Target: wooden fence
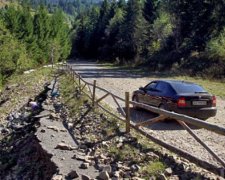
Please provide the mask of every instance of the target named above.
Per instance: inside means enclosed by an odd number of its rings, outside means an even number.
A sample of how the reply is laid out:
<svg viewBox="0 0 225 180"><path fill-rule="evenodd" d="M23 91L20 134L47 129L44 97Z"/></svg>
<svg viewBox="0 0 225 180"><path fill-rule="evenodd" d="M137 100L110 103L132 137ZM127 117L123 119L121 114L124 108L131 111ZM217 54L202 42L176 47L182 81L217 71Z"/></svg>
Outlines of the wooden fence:
<svg viewBox="0 0 225 180"><path fill-rule="evenodd" d="M224 177L225 167L225 161L218 156L214 151L201 140L198 136L187 124L195 126L199 128L203 128L213 132L225 136L225 128L217 125L213 124L194 118L184 115L171 112L141 103L135 102L130 100L129 92L124 93L126 94L124 99L116 95L101 87L97 86L96 80L94 80L93 84L86 81L77 73L73 70L71 66L67 64L63 66L63 69L67 71L72 77L79 89L81 91L85 94L91 99L93 109L97 106L114 117L126 123L126 132L129 133L131 128L132 128L149 139L167 149L185 158L214 173ZM199 143L221 164L220 168L214 165L196 157L191 154L165 142L152 136L141 128L142 127L150 125L160 121L165 120L165 118L171 118L175 120ZM159 116L139 123L135 123L131 121L130 114L130 105L131 105L159 114ZM103 106L100 102L108 96L111 96L121 113L121 116L112 112ZM105 93L102 97L98 98L97 99L96 92L97 89ZM121 107L119 101L123 101L125 104L125 108ZM87 93L85 90L86 87L89 92Z"/></svg>

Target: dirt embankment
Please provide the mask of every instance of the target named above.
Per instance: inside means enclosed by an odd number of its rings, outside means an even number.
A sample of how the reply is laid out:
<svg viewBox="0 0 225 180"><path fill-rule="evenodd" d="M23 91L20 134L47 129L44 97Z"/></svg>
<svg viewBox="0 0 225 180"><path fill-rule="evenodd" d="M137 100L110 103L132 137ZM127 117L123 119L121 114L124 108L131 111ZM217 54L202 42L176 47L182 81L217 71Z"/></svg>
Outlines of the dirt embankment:
<svg viewBox="0 0 225 180"><path fill-rule="evenodd" d="M83 77L89 82L93 83L93 80L97 80L97 85L104 88L121 97L124 97L125 92L130 92L130 95L135 90L153 80L160 77L147 77L141 74L137 73L133 73L128 70L123 70L116 68L112 68L106 67L101 64L97 64L94 62L88 62L80 61L72 64L73 69L77 71ZM168 143L176 146L192 154L197 157L205 160L219 167L221 166L205 149L194 140L192 136L179 125L174 122L167 123L161 122L150 126L144 129L152 135L167 142ZM193 131L208 145L225 161L225 153L224 149L225 143L225 136L219 135L203 129L194 128ZM207 121L225 127L225 123L224 119L225 115L225 100L218 97L217 101L217 105L218 111L216 117L209 118ZM150 112L138 111L132 110L132 121L137 122L149 119L154 116ZM112 98L109 97L104 100L112 107L117 111L117 106ZM97 94L100 98L104 93L97 91ZM120 106L125 106L122 102ZM165 79L165 76L162 77Z"/></svg>
<svg viewBox="0 0 225 180"><path fill-rule="evenodd" d="M30 105L28 101L24 104L19 104L21 103L14 104L15 102L8 100L7 102L7 106L11 104L12 107L16 107L3 121L0 125L0 133L1 137L0 146L0 179L5 179L9 180L14 179L50 179L57 171L57 166L51 160L52 155L45 150L44 150L35 134L37 129L40 125L39 120L40 119L35 117L42 111L42 104L45 100L48 94L45 87L43 91L42 89L35 97L33 101L36 103L35 107ZM2 93L13 97L13 92L18 92L18 89L14 90L10 87L10 92L12 93L8 94L8 88ZM38 89L43 88L43 84ZM18 85L13 88L19 87ZM31 93L34 95L34 92Z"/></svg>

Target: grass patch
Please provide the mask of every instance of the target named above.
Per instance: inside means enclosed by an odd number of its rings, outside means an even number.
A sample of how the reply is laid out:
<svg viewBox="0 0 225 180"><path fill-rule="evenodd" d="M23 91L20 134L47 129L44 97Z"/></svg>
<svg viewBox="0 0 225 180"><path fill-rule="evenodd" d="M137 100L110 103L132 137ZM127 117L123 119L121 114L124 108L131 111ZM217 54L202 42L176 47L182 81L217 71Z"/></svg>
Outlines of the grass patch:
<svg viewBox="0 0 225 180"><path fill-rule="evenodd" d="M148 164L147 164L141 168L140 173L144 175L146 179L147 178L148 178L152 176L156 176L161 173L163 173L164 169L165 171L166 166L165 164L159 161L154 161L156 162L152 162Z"/></svg>
<svg viewBox="0 0 225 180"><path fill-rule="evenodd" d="M54 71L50 68L39 68L35 70L35 71L28 74L15 74L13 75L7 80L6 85L11 84L13 84L18 83L27 87L28 88L35 86L35 84L42 82L43 80L47 80L51 79L51 77L55 71Z"/></svg>
<svg viewBox="0 0 225 180"><path fill-rule="evenodd" d="M79 109L81 108L85 101L89 101L88 100L86 96L82 96L78 90L78 86L77 88L73 83L73 80L70 75L62 75L60 81L60 92L63 98L64 103L68 106L70 110L69 114L71 117L76 114L78 113L79 115L80 111Z"/></svg>
<svg viewBox="0 0 225 180"><path fill-rule="evenodd" d="M136 162L137 160L138 155L139 157L139 153L138 149L137 149L132 146L128 144L126 144L120 148L118 148L115 146L113 146L109 147L109 154L115 158L119 161L125 161L130 160L128 161Z"/></svg>

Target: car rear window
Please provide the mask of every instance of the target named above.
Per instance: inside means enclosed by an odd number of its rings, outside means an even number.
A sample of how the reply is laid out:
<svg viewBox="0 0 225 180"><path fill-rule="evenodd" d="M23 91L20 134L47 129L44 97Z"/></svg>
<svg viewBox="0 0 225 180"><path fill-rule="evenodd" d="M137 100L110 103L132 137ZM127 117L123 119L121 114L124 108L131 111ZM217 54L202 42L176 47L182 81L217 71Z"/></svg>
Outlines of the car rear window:
<svg viewBox="0 0 225 180"><path fill-rule="evenodd" d="M186 83L182 83L183 82L179 83L173 83L171 84L174 89L177 93L202 93L206 92L206 90L200 86L196 84Z"/></svg>

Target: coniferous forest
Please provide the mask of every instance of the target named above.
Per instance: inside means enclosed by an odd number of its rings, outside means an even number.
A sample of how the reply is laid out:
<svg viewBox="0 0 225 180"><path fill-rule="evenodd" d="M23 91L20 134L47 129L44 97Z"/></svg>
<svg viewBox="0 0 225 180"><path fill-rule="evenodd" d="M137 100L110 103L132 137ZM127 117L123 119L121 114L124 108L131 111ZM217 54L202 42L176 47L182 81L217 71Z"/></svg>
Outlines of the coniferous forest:
<svg viewBox="0 0 225 180"><path fill-rule="evenodd" d="M185 72L191 75L206 75L215 78L219 78L224 77L225 73L225 0L219 0L215 1L211 0L149 0L126 0L110 1L104 0L100 6L93 6L80 13L76 18L74 29L76 32L73 41L72 54L76 56L81 56L89 58L95 58L106 61L115 61L121 64L125 63L135 65L143 64L147 66L152 70L158 70L162 71L171 69Z"/></svg>
<svg viewBox="0 0 225 180"><path fill-rule="evenodd" d="M53 13L49 15L47 8L43 6L39 6L36 10L32 10L29 6L25 5L14 4L14 5L5 6L0 12L0 80L0 84L4 83L6 79L15 73L20 73L28 69L38 67L47 64L51 63L52 53L54 53L54 61L56 62L61 59L66 59L70 53L71 47L71 42L69 36L69 28L65 20L64 15L62 11L58 9Z"/></svg>
<svg viewBox="0 0 225 180"><path fill-rule="evenodd" d="M0 85L5 79L13 74L22 72L23 70L40 66L49 63L53 52L55 62L71 57L93 59L120 64L133 65L143 65L153 71L175 70L185 72L191 75L205 75L212 78L223 78L225 75L225 0L178 0L106 0L102 1L82 0L47 0L43 1L33 0L25 0L14 3L10 3L0 8Z"/></svg>

